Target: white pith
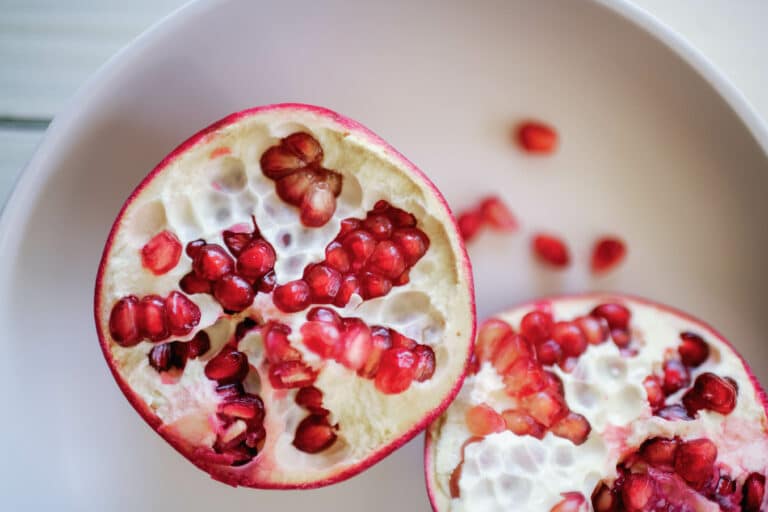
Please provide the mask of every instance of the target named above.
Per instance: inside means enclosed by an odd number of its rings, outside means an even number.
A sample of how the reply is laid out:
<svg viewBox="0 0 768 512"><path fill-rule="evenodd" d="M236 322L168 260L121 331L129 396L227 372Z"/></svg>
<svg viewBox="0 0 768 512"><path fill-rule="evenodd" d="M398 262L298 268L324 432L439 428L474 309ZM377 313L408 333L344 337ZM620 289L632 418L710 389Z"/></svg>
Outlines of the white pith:
<svg viewBox="0 0 768 512"><path fill-rule="evenodd" d="M164 424L163 431L193 447L210 447L215 439L208 417L221 399L214 393L215 384L203 375L204 365L233 334L236 323L245 316L282 322L292 328L291 344L303 353L304 360L323 368L315 385L324 392L324 406L331 411L331 424L339 423L338 440L329 450L311 456L292 447L296 424L309 413L293 403L294 390L272 390L267 377L260 334L254 332L245 337L238 347L248 355L252 369L245 383L247 391L258 393L266 403L266 446L255 460L231 472L248 474L240 482L301 485L330 478L358 464L401 437L444 401L462 372L473 326L473 307L460 242L450 220L450 214L430 186L395 155L365 134L348 128L331 117L311 110L285 108L258 112L224 126L182 153L148 183L126 208L106 258L98 306L99 327L119 375ZM434 377L394 396L377 393L372 380L357 377L354 372L332 361L323 362L301 344L299 331L309 309L289 315L275 310L270 294L258 293L252 307L231 319L219 319L223 308L208 294L189 295L203 313L199 325L187 338L203 328L210 334L212 349L201 359L188 361L180 381L171 384L147 363L147 354L155 344L145 341L134 347L122 348L111 340L107 323L113 303L127 295L168 294L191 269L191 260L184 254L179 264L165 275L155 276L141 266L140 249L155 233L167 228L178 236L184 246L198 237L223 246L222 231L238 224L250 224L254 214L262 235L274 248L277 255L275 270L279 284L300 278L307 263L323 261L325 247L337 235L342 218L362 218L381 199L414 214L430 241L429 250L410 272L410 283L395 288L384 297L363 302L356 295L345 308L335 308L342 316L359 317L370 325L384 325L433 348L437 359ZM299 210L283 202L275 193L275 183L262 175L259 162L262 152L297 130L311 133L324 149L323 166L343 174L343 189L334 218L321 228L305 228L299 221ZM226 146L232 153L211 158L213 151Z"/></svg>
<svg viewBox="0 0 768 512"><path fill-rule="evenodd" d="M648 437L710 438L719 448L717 461L730 467L731 476L737 479L752 471L765 474L768 469L768 419L750 377L736 354L713 332L699 323L645 303L622 298L618 301L631 309L633 337L640 341L637 357L622 357L612 342L588 347L571 373L553 370L561 377L570 409L585 416L593 429L587 441L579 446L548 433L540 440L527 436L518 436L508 431L490 435L466 447L465 461L459 482L460 497L451 499L448 483L451 473L461 460L461 446L471 436L465 424L465 412L469 407L485 402L500 412L508 407L509 400L499 374L486 362L477 374L468 376L457 398L442 417L431 426L428 477L437 510L455 512L516 510L536 512L547 511L561 500L564 492L581 492L588 500L599 480L616 478L616 465L624 454L634 450ZM700 373L708 371L735 379L739 386L736 409L727 416L702 410L694 421L668 421L652 415L642 383L644 378L653 373L660 374L665 352L677 349L682 331L692 331L701 335L710 346L711 356L705 363L692 371L692 382ZM558 299L551 303L555 319L569 320L588 313L598 304L617 301L615 296ZM522 316L533 309L530 305L496 316L518 330ZM682 390L671 397L671 402L679 402ZM713 503L707 510L718 511L719 507Z"/></svg>

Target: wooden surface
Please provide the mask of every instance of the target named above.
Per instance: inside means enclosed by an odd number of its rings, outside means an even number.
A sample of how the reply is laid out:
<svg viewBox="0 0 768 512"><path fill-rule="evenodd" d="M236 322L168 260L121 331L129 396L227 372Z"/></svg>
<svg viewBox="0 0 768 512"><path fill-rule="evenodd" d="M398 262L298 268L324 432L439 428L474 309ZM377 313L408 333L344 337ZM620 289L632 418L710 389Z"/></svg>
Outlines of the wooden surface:
<svg viewBox="0 0 768 512"><path fill-rule="evenodd" d="M48 122L59 112L79 86L111 56L149 26L182 5L187 0L0 0L0 206L4 203L19 173L41 139ZM764 118L768 117L768 36L763 26L768 17L768 1L759 0L635 0L637 4L686 37L723 71L743 92Z"/></svg>

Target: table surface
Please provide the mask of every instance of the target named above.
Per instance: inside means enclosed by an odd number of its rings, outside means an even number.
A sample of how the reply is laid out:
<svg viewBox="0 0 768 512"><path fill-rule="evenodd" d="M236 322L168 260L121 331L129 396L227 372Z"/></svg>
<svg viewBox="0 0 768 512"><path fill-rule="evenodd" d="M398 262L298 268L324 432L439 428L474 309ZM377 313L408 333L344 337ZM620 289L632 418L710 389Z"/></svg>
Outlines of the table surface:
<svg viewBox="0 0 768 512"><path fill-rule="evenodd" d="M77 88L111 56L146 28L185 3L186 0L19 0L0 0L0 109L0 205L4 204L21 170L41 140L49 122L67 103ZM635 0L636 4L682 35L705 55L746 97L764 119L768 119L768 36L763 26L768 17L768 1L759 0Z"/></svg>

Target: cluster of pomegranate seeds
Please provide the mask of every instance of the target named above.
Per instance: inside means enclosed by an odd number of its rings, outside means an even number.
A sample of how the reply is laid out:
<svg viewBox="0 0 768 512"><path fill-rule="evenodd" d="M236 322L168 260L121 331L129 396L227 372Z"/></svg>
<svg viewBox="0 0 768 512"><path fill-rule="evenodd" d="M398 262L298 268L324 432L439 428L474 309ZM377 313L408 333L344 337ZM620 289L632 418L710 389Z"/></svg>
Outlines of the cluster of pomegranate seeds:
<svg viewBox="0 0 768 512"><path fill-rule="evenodd" d="M323 150L319 142L308 133L296 132L282 139L279 143L267 149L263 154L260 161L263 174L276 182L276 191L279 197L288 203L300 209L300 218L303 224L310 227L320 227L329 221L336 209L336 199L342 190L342 178L340 174L322 167Z"/></svg>
<svg viewBox="0 0 768 512"><path fill-rule="evenodd" d="M607 236L598 239L595 243L592 251L591 264L591 271L596 274L606 273L620 264L625 257L627 250L626 245L621 239L611 236Z"/></svg>
<svg viewBox="0 0 768 512"><path fill-rule="evenodd" d="M339 425L332 426L328 419L329 411L323 407L322 401L323 395L322 391L312 385L298 390L295 399L296 404L307 409L311 413L301 421L297 427L293 443L296 448L307 453L318 453L332 446L337 438L335 431Z"/></svg>
<svg viewBox="0 0 768 512"><path fill-rule="evenodd" d="M210 339L208 335L205 331L199 331L189 342L174 341L157 345L152 348L148 355L149 364L156 370L161 373L176 370L182 371L186 365L187 360L194 359L207 353L210 348Z"/></svg>
<svg viewBox="0 0 768 512"><path fill-rule="evenodd" d="M380 200L364 219L349 218L342 221L339 234L326 248L324 261L306 266L302 278L277 286L274 291L273 301L280 310L286 312L295 312L303 310L311 304L333 304L343 308L354 293L366 300L386 295L394 287L409 283L409 270L419 261L429 248L429 240L426 234L416 227L415 216Z"/></svg>
<svg viewBox="0 0 768 512"><path fill-rule="evenodd" d="M111 311L109 321L109 328L112 338L120 345L126 347L134 346L145 339L155 342L161 341L171 336L186 336L199 323L201 315L199 308L183 294L173 291L165 298L155 295L149 295L140 299L135 296L131 295L122 298L116 302Z"/></svg>
<svg viewBox="0 0 768 512"><path fill-rule="evenodd" d="M701 509L703 500L716 503L724 512L759 512L765 493L765 476L758 473L751 473L736 481L729 474L728 467L717 463L718 450L713 442L706 438L688 439L655 437L645 440L636 452L631 453L617 466L618 476L610 486L607 482L599 482L592 495L592 504L596 512L643 511L680 511Z"/></svg>
<svg viewBox="0 0 768 512"><path fill-rule="evenodd" d="M157 234L144 245L141 250L141 255L142 265L151 272L156 275L161 275L166 273L176 266L180 259L182 251L182 245L176 235L169 231L165 230Z"/></svg>
<svg viewBox="0 0 768 512"><path fill-rule="evenodd" d="M516 137L520 145L526 152L538 154L549 154L555 151L558 143L558 135L553 127L542 122L536 121L526 121L518 126L516 130Z"/></svg>
<svg viewBox="0 0 768 512"><path fill-rule="evenodd" d="M503 201L498 196L489 196L484 198L476 205L464 211L458 215L457 221L460 233L463 239L467 242L474 238L478 233L482 227L486 226L496 231L505 232L513 232L517 230L519 226L517 221L511 211Z"/></svg>

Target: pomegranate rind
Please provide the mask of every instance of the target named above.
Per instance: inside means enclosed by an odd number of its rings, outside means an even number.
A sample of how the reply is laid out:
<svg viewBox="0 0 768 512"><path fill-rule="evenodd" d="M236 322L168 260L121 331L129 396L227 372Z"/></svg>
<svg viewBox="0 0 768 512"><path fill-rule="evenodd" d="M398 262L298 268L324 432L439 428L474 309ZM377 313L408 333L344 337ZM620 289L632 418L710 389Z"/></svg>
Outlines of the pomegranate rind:
<svg viewBox="0 0 768 512"><path fill-rule="evenodd" d="M618 303L630 306L637 305L675 316L709 341L714 340L723 348L728 350L728 356L733 358L741 367L754 395L754 401L762 415L757 422L761 435L760 444L768 447L768 395L744 358L731 342L706 322L676 308L640 297L626 294L595 292L591 293L540 298L512 308L494 318L505 319L519 312L526 312L547 307L561 301L577 301L584 302L585 314L595 305L607 303ZM424 470L426 490L432 509L436 512L447 512L452 510L448 479L439 476L436 467L437 451L442 427L448 419L451 408L426 429L424 441ZM642 440L633 446L623 445L621 451L616 455L627 454L638 449ZM768 458L766 458L766 467L762 468L763 472L768 471ZM768 507L768 495L762 505ZM750 446L754 450L761 450L755 446ZM691 437L695 437L695 433L690 433ZM615 430L620 432L620 427ZM718 506L710 501L713 506Z"/></svg>
<svg viewBox="0 0 768 512"><path fill-rule="evenodd" d="M297 103L284 103L253 108L232 114L201 130L175 148L135 188L123 205L108 235L96 278L94 301L94 315L101 349L116 382L129 402L150 427L159 433L166 441L191 462L214 478L230 485L269 489L310 489L333 484L358 474L387 456L420 433L446 409L461 388L474 342L476 326L474 288L471 264L458 232L456 221L444 197L425 174L399 152L371 131L357 122L325 108ZM289 475L281 474L273 461L260 466L253 461L241 467L228 467L226 458L189 442L166 424L126 380L113 353L115 346L107 327L110 305L105 303L104 281L114 244L129 209L161 173L175 166L191 151L210 144L222 133L241 122L263 115L301 116L303 121L315 119L353 140L402 172L428 199L435 210L428 213L439 218L450 246L453 266L465 305L461 312L466 318L466 327L461 334L464 339L454 354L456 362L444 392L437 396L419 419L396 433L394 437L381 445L369 450L366 455L350 464L336 464L328 471L316 471L310 475L302 474ZM230 153L214 150L210 152L212 158ZM261 375L262 384L267 380L265 375ZM195 328L189 337L199 330Z"/></svg>

